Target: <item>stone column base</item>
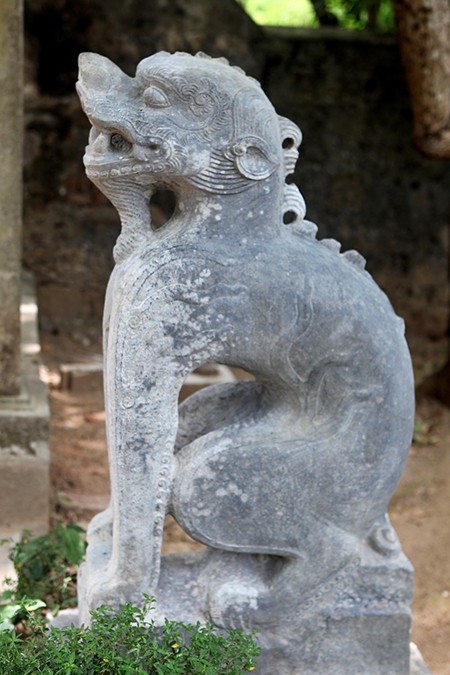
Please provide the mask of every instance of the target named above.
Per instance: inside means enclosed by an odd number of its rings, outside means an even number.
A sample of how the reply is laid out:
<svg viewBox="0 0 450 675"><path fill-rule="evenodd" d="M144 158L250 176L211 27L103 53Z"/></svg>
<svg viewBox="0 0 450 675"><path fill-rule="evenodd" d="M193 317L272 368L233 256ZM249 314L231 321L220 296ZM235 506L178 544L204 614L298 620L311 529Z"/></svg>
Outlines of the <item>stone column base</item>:
<svg viewBox="0 0 450 675"><path fill-rule="evenodd" d="M50 513L49 450L49 410L45 386L39 378L39 356L40 348L37 323L37 308L34 287L31 276L24 277L21 310L21 341L22 353L21 392L16 396L0 396L0 537L16 536L24 529L28 529L37 535L48 530Z"/></svg>

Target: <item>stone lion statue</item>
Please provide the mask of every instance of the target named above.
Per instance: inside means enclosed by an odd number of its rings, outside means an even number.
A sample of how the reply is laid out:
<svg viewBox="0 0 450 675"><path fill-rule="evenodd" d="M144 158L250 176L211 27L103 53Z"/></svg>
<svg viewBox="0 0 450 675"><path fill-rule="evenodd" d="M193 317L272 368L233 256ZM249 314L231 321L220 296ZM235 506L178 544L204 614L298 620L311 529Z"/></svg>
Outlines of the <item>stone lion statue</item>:
<svg viewBox="0 0 450 675"><path fill-rule="evenodd" d="M266 655L263 673L351 672L318 665L324 649L338 663L357 631L365 651L365 673L377 673L379 657L393 631L408 639L411 570L385 513L409 450L413 423L413 379L402 323L354 250L341 254L338 241L316 239L317 227L305 219L305 204L297 187L285 181L295 167L301 135L297 125L278 115L258 83L222 59L161 52L141 61L133 78L101 55L81 54L78 93L92 127L84 160L87 174L118 210L123 228L114 251L116 264L107 289L104 322L105 388L112 505L90 523L88 557L80 576L80 607L84 615L101 602L141 601L142 593L156 594L163 613L176 618L210 620L220 627L257 626ZM208 387L178 406L179 391L190 372L210 361L246 369L255 379ZM207 546L201 553L161 557L163 522L169 512L192 538ZM175 198L175 212L160 229L152 228L149 201L157 189L171 190ZM303 663L316 662L317 670L298 669L298 652L287 645L294 638L302 644Z"/></svg>

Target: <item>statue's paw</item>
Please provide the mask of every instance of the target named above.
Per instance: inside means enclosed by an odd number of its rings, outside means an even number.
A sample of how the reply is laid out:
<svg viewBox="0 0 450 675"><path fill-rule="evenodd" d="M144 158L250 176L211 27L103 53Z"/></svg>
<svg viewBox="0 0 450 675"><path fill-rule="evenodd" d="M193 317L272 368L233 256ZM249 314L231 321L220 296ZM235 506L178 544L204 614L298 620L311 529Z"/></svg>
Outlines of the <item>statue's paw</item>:
<svg viewBox="0 0 450 675"><path fill-rule="evenodd" d="M87 605L91 611L102 605L106 605L114 610L118 610L120 606L130 602L138 606L143 604L143 594L138 592L138 585L135 581L125 580L116 574L112 574L107 568L103 574L97 573L88 586L86 596Z"/></svg>
<svg viewBox="0 0 450 675"><path fill-rule="evenodd" d="M268 590L264 587L243 582L236 579L225 583L211 590L208 605L208 613L211 621L217 626L229 629L242 629L248 632L253 628L261 625L270 623L271 613L269 612L270 602Z"/></svg>

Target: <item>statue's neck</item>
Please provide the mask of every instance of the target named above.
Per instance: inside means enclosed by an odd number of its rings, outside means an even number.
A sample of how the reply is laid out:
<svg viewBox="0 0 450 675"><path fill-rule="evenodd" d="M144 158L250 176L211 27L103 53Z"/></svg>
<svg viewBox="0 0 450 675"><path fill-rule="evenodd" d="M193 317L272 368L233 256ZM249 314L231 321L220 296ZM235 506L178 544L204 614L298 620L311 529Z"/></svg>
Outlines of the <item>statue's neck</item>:
<svg viewBox="0 0 450 675"><path fill-rule="evenodd" d="M243 236L247 231L255 236L263 236L265 232L272 235L280 229L282 221L282 210L283 190L279 182L270 178L263 181L252 184L247 190L236 194L225 194L209 193L199 190L193 190L176 192L176 210L168 225L181 233L187 230L195 230L197 234L209 237L217 235L233 238L233 233Z"/></svg>
<svg viewBox="0 0 450 675"><path fill-rule="evenodd" d="M173 186L176 204L174 214L162 228L153 231L152 227L149 202L152 191L135 185L127 185L109 196L120 215L122 230L114 251L114 257L118 263L135 251L152 242L176 238L179 244L184 240L219 237L223 239L248 236L261 238L274 236L279 232L282 222L282 211L283 189L278 178L270 178L253 184L245 191L235 194L214 194L191 186Z"/></svg>

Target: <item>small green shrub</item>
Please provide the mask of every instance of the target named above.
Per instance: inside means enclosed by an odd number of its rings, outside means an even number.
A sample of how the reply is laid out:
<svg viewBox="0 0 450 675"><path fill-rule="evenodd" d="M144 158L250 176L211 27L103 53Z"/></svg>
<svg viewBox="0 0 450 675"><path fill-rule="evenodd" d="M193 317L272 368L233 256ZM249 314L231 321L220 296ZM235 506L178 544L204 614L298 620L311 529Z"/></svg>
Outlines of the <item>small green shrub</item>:
<svg viewBox="0 0 450 675"><path fill-rule="evenodd" d="M13 545L9 556L14 564L18 577L17 582L9 581L10 588L0 595L0 673L11 675L107 675L126 675L151 673L157 675L235 675L255 669L255 660L260 651L253 637L239 630L219 631L212 625L193 625L165 620L164 626L157 626L154 621L146 618L152 608L153 599L146 597L143 609L126 604L117 612L105 606L92 613L91 627L48 628L43 607L49 607L54 614L58 609L76 605L76 573L86 549L82 528L71 524L66 526L58 525L46 535L35 538L26 530L19 542Z"/></svg>
<svg viewBox="0 0 450 675"><path fill-rule="evenodd" d="M142 610L127 603L116 613L105 605L92 613L91 627L52 628L48 632L42 620L30 620L32 635L26 638L19 636L13 631L0 631L0 672L12 675L60 675L67 673L74 675L142 675L148 673L159 675L234 675L254 670L259 650L252 635L247 635L238 629L219 633L212 625L188 624L166 620L164 626L156 626L153 620L148 620L146 616L152 607L152 598L147 598Z"/></svg>
<svg viewBox="0 0 450 675"><path fill-rule="evenodd" d="M85 554L86 546L83 536L84 530L75 524L62 525L58 524L49 533L33 539L30 532L25 529L19 542L12 546L9 556L14 565L17 575L17 582L14 594L16 599L29 598L38 598L44 601L51 611L55 614L59 609L76 606L76 576L78 568Z"/></svg>

